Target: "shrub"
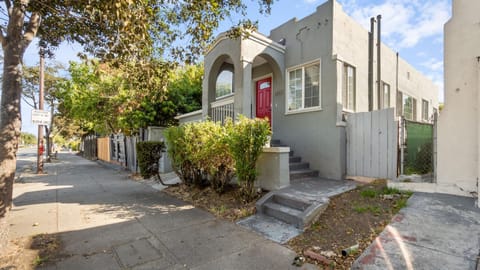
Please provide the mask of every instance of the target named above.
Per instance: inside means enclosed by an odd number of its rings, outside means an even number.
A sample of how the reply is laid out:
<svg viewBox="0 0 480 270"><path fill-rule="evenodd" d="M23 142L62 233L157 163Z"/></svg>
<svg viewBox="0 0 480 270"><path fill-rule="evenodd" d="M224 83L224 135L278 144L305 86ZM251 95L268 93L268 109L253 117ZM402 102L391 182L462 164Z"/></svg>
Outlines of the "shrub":
<svg viewBox="0 0 480 270"><path fill-rule="evenodd" d="M161 158L162 152L164 148L164 142L155 142L149 141L147 142L137 142L136 146L138 163L141 175L145 179L155 175L158 173L158 169L159 159Z"/></svg>
<svg viewBox="0 0 480 270"><path fill-rule="evenodd" d="M165 130L164 135L166 139L167 147L167 151L172 163L172 166L176 174L177 174L184 184L189 185L193 184L195 178L200 177L200 173L198 169L194 167L190 158L190 152L188 151L189 145L188 147L189 142L187 136L186 126L172 126Z"/></svg>
<svg viewBox="0 0 480 270"><path fill-rule="evenodd" d="M228 147L228 133L226 132L226 128L218 123L214 123L210 121L206 121L201 124L202 128L208 133L200 157L200 162L201 166L207 173L210 184L217 193L222 193L225 187L231 180L235 174L234 161Z"/></svg>
<svg viewBox="0 0 480 270"><path fill-rule="evenodd" d="M171 127L167 129L165 135L167 143L167 150L172 162L175 171L185 184L205 185L208 182L219 193L223 192L225 185L234 177L234 162L228 148L226 139L227 135L225 127L210 121L195 123L189 123L185 125L177 127Z"/></svg>
<svg viewBox="0 0 480 270"><path fill-rule="evenodd" d="M243 116L240 116L238 123L233 124L231 120L226 122L226 126L228 134L228 143L229 149L235 161L235 168L239 183L241 187L241 195L245 200L250 201L256 197L256 193L254 187L254 183L257 176L256 163L268 138L271 133L268 121L263 119L250 119Z"/></svg>

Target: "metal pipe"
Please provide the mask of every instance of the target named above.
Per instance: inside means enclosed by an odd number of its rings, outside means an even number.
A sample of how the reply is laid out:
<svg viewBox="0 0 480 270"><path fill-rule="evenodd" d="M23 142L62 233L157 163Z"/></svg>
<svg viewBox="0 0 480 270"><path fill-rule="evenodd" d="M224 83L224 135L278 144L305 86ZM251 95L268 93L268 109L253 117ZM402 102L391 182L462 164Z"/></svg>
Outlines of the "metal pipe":
<svg viewBox="0 0 480 270"><path fill-rule="evenodd" d="M370 31L368 34L368 102L369 100L368 107L369 111L373 111L373 82L374 84L373 77L373 69L374 47L374 32L375 18L371 16L370 23L371 23L370 27Z"/></svg>
<svg viewBox="0 0 480 270"><path fill-rule="evenodd" d="M357 244L342 250L341 252L344 257L352 253L356 253L354 252L358 251L359 245Z"/></svg>
<svg viewBox="0 0 480 270"><path fill-rule="evenodd" d="M381 92L382 88L381 71L381 20L382 16L378 14L377 19L377 83L377 88L378 94L377 92L378 105L378 109L382 108L381 107Z"/></svg>

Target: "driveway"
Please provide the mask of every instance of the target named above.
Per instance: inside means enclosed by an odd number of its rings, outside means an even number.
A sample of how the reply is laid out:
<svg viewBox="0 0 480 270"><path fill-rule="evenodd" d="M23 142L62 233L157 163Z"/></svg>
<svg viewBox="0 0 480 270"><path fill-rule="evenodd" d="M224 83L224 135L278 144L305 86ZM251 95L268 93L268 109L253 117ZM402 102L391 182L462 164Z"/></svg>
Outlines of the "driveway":
<svg viewBox="0 0 480 270"><path fill-rule="evenodd" d="M22 172L14 188L14 206L11 213L11 238L46 233L58 233L63 243L61 253L66 255L65 258L46 268L50 269L316 269L310 265L299 268L291 265L296 253L278 244L272 242L235 224L217 219L212 215L156 190L147 185L130 180L127 172L111 169L68 153L59 153L59 162L45 165L45 169L49 175L39 176L28 171L27 166L34 163L34 156L26 150L21 150L18 155L19 168Z"/></svg>

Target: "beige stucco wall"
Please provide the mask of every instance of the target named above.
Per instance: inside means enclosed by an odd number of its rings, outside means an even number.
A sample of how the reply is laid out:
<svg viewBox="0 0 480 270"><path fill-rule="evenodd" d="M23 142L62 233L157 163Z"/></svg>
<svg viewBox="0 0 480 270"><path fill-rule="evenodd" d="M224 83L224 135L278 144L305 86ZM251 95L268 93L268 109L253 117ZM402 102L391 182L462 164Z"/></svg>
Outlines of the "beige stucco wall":
<svg viewBox="0 0 480 270"><path fill-rule="evenodd" d="M437 184L442 185L451 185L456 189L462 189L468 192L478 191L477 185L480 174L480 93L480 65L479 61L480 51L480 17L478 12L480 8L480 1L466 0L453 0L453 8L452 17L445 27L444 69L445 73L445 106L439 117L438 138L438 165Z"/></svg>
<svg viewBox="0 0 480 270"><path fill-rule="evenodd" d="M342 7L338 2L334 1L333 40L332 55L336 58L339 63L337 73L337 77L341 79L341 74L344 63L354 66L356 70L356 112L363 112L368 111L368 31L350 17L344 12ZM428 78L415 69L403 59L399 55L398 60L398 83L397 80L397 53L386 45L382 43L381 52L381 81L390 85L390 107L396 107L396 100L397 82L398 84L398 90L416 99L417 105L416 121L422 121L421 109L423 99L429 102L429 115L433 115L433 108L438 109L438 87ZM378 109L378 97L376 83L378 79L377 68L377 25L375 25L373 68L374 92L373 90L374 101L373 110ZM341 113L342 94L341 96L342 86L339 82L337 86L339 110Z"/></svg>

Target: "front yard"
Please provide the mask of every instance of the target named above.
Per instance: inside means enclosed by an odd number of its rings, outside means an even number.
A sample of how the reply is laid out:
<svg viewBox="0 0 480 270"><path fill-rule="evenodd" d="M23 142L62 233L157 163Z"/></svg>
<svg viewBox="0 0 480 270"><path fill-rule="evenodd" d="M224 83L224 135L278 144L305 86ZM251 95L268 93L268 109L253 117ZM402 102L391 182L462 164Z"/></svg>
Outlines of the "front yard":
<svg viewBox="0 0 480 270"><path fill-rule="evenodd" d="M289 241L286 245L300 255L305 257L308 262L315 264L321 269L349 269L354 261L389 223L392 218L406 203L411 194L387 187L385 180L378 180L368 184L362 185L353 190L331 198L329 206L316 222L306 229L304 233ZM194 188L181 185L180 186L170 187L164 191L169 194L211 212L217 217L232 221L238 220L255 213L255 202L244 203L238 199L236 186L228 186L223 194L219 195L209 187L203 188ZM358 248L346 256L342 256L342 250L358 244Z"/></svg>

